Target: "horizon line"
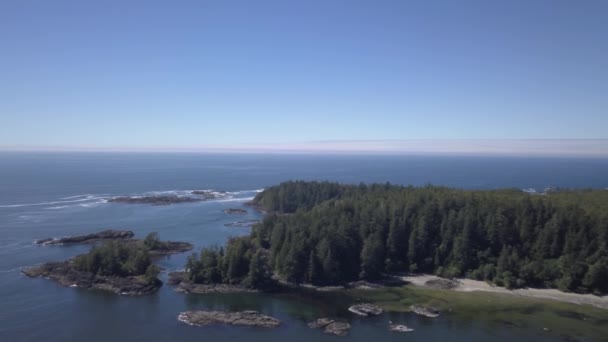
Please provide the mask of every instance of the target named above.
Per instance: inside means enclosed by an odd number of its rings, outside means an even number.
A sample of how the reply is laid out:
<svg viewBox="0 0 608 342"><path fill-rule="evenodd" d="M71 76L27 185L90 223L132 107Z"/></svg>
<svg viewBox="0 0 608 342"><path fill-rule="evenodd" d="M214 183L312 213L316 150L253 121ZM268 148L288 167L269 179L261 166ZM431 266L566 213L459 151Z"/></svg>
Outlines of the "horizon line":
<svg viewBox="0 0 608 342"><path fill-rule="evenodd" d="M64 145L0 145L0 151L7 152L120 152L159 153L221 153L262 154L336 154L421 155L459 155L504 156L591 157L602 158L608 157L608 139L379 139L375 140L323 140L295 143L260 143L223 145L213 144L194 146L98 146L92 145L86 146Z"/></svg>

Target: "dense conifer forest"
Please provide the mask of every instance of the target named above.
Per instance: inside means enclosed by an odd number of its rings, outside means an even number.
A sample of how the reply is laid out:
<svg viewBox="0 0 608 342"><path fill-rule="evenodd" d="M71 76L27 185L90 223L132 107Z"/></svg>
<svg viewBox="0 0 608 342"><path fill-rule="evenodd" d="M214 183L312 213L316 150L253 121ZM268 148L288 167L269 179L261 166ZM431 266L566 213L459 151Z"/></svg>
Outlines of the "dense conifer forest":
<svg viewBox="0 0 608 342"><path fill-rule="evenodd" d="M138 276L142 275L151 283L158 282L157 276L161 270L151 262L150 251L163 247L167 243L160 240L157 233L151 233L142 241L131 241L127 242L119 241L109 241L93 247L89 252L75 257L74 264L77 270L93 273L93 275L110 276Z"/></svg>
<svg viewBox="0 0 608 342"><path fill-rule="evenodd" d="M392 273L431 273L445 277L464 277L492 282L509 288L529 286L557 288L568 291L600 293L608 293L608 190L555 190L540 194L529 194L517 189L475 191L433 186L407 187L388 184L348 185L325 182L290 181L267 189L256 196L252 203L269 211L262 222L254 226L249 236L231 239L224 248L207 248L189 258L187 266L191 280L201 283L228 283L260 288L270 287L276 278L295 283L310 283L318 285L334 285L362 279L375 280Z"/></svg>

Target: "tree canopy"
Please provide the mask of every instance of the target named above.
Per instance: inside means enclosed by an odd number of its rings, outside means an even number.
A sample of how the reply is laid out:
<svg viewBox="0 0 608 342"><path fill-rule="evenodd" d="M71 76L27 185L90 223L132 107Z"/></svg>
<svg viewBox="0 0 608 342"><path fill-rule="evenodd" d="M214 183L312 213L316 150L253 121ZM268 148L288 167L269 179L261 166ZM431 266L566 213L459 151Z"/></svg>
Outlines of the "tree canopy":
<svg viewBox="0 0 608 342"><path fill-rule="evenodd" d="M157 277L160 271L156 265L152 264L149 253L150 250L154 250L157 246L164 243L160 241L157 233L150 233L142 243L135 241L109 241L93 247L88 253L75 257L74 262L77 269L97 275L108 276L142 276L150 282L158 282Z"/></svg>
<svg viewBox="0 0 608 342"><path fill-rule="evenodd" d="M250 236L232 239L224 249L202 250L199 263L189 259L192 278L196 280L256 285L264 283L271 274L290 282L332 285L362 279L374 280L393 272L431 273L446 277L465 277L488 281L509 287L555 287L568 291L608 293L608 190L561 190L538 194L529 194L517 189L482 191L464 190L433 186L407 187L388 184L346 185L336 183L292 181L269 188L257 195L253 202L270 211L261 223L254 226ZM212 252L217 262L203 262L203 254Z"/></svg>

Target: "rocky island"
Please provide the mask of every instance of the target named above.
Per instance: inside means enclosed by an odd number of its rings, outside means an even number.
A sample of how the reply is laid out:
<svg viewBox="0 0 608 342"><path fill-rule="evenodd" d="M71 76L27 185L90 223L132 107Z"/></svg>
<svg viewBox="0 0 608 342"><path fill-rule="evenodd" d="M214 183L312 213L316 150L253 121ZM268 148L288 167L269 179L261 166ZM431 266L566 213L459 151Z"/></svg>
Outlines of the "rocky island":
<svg viewBox="0 0 608 342"><path fill-rule="evenodd" d="M108 200L108 202L115 203L138 204L162 205L166 205L182 203L187 203L198 202L203 201L203 199L194 197L183 196L167 195L161 196L127 196L115 197Z"/></svg>
<svg viewBox="0 0 608 342"><path fill-rule="evenodd" d="M166 241L160 241L159 237L157 233L151 233L144 239L133 239L134 232L126 230L105 230L97 233L59 238L48 238L34 241L35 243L47 246L54 245L76 244L83 243L93 243L101 241L122 241L127 244L143 244L147 251L152 256L162 256L181 253L191 250L194 246L189 242Z"/></svg>
<svg viewBox="0 0 608 342"><path fill-rule="evenodd" d="M195 190L190 192L190 194L194 195L199 196L204 200L211 200L226 197L226 194L227 195L225 191L202 190Z"/></svg>
<svg viewBox="0 0 608 342"><path fill-rule="evenodd" d="M274 328L280 325L280 321L277 319L252 310L240 311L235 312L221 311L187 311L183 312L178 315L178 320L187 324L195 326L203 326L217 324L222 324L243 326L269 328Z"/></svg>
<svg viewBox="0 0 608 342"><path fill-rule="evenodd" d="M152 263L151 257L183 252L192 249L192 245L184 242L160 241L157 233L151 233L144 239L120 239L116 241L110 240L94 247L87 253L62 262L49 262L42 265L27 268L22 270L23 274L30 277L42 277L53 280L65 286L107 290L122 295L146 295L156 292L163 284L157 277L160 271L158 267ZM86 239L82 241L90 241Z"/></svg>
<svg viewBox="0 0 608 342"><path fill-rule="evenodd" d="M135 276L108 276L80 269L77 259L71 259L63 262L50 262L42 265L29 268L22 270L23 274L30 277L43 277L55 281L64 286L104 290L113 292L120 295L131 295L138 296L151 294L155 292L162 286L162 282L156 278L156 272L153 268L146 273Z"/></svg>
<svg viewBox="0 0 608 342"><path fill-rule="evenodd" d="M96 233L83 235L58 238L49 238L37 240L35 242L36 244L47 245L61 245L66 244L89 243L104 240L110 240L131 239L134 235L133 231L119 230L115 230L109 229Z"/></svg>
<svg viewBox="0 0 608 342"><path fill-rule="evenodd" d="M201 190L193 190L195 191L190 191L188 195L173 195L163 194L165 195L156 194L132 196L120 196L109 199L108 202L114 203L137 204L162 205L167 205L183 203L201 202L216 199L227 197L227 193L223 191Z"/></svg>

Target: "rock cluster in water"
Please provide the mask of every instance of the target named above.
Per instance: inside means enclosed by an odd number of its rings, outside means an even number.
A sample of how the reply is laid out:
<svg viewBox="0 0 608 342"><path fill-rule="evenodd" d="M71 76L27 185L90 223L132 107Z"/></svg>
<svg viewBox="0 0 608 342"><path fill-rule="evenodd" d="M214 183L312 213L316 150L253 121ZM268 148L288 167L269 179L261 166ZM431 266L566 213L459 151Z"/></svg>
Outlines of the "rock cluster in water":
<svg viewBox="0 0 608 342"><path fill-rule="evenodd" d="M226 192L224 191L203 190L195 190L190 192L193 195L200 196L204 200L210 200L215 199L222 198L226 196Z"/></svg>
<svg viewBox="0 0 608 342"><path fill-rule="evenodd" d="M341 336L346 336L352 326L348 323L342 322L338 322L332 319L328 318L319 318L312 322L308 323L308 327L315 329L323 329L324 333L336 335Z"/></svg>
<svg viewBox="0 0 608 342"><path fill-rule="evenodd" d="M216 324L221 324L256 327L271 328L279 326L280 322L278 319L268 316L256 311L239 311L235 312L221 311L186 311L179 314L178 319L180 321L191 325L202 326Z"/></svg>
<svg viewBox="0 0 608 342"><path fill-rule="evenodd" d="M109 199L108 202L118 203L135 204L165 205L184 203L198 202L216 199L226 197L227 193L222 191L202 190L189 191L189 194L194 196L172 195L156 195L134 196L120 196Z"/></svg>
<svg viewBox="0 0 608 342"><path fill-rule="evenodd" d="M435 309L419 305L411 305L410 308L411 311L419 315L427 317L434 318L439 316L439 312Z"/></svg>
<svg viewBox="0 0 608 342"><path fill-rule="evenodd" d="M35 244L50 245L74 244L79 243L88 243L103 240L110 240L131 239L134 235L133 231L119 230L113 230L109 229L96 233L84 235L58 238L49 238L37 240L36 239Z"/></svg>
<svg viewBox="0 0 608 342"><path fill-rule="evenodd" d="M379 306L367 303L362 303L364 304L360 304L354 305L348 308L349 311L355 314L366 317L369 316L374 316L379 315L384 311Z"/></svg>

